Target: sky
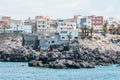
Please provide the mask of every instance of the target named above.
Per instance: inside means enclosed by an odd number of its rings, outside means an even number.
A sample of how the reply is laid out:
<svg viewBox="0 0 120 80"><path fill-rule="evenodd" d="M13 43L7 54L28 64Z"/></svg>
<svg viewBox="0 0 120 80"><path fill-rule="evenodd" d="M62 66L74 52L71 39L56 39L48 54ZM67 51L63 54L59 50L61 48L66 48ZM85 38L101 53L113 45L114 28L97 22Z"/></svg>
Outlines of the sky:
<svg viewBox="0 0 120 80"><path fill-rule="evenodd" d="M101 15L105 17L115 17L119 18L120 16L120 7L119 3L120 5L120 0L0 0L0 16L10 16L14 19L24 19L29 17L34 18L36 16L49 16L54 19L59 18L71 18L75 15L81 15L85 16L90 15Z"/></svg>

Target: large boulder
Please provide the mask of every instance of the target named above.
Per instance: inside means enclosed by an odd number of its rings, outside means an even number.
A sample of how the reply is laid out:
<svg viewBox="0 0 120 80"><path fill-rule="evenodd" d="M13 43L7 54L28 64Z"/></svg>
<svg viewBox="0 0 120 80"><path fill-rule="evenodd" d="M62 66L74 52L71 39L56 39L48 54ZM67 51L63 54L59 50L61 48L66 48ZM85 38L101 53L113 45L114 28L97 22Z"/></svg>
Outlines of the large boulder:
<svg viewBox="0 0 120 80"><path fill-rule="evenodd" d="M80 68L80 67L79 63L74 63L76 62L69 60L65 60L67 61L63 64L68 68Z"/></svg>
<svg viewBox="0 0 120 80"><path fill-rule="evenodd" d="M36 66L43 67L44 66L41 61L31 60L33 61L29 61L28 65L32 67L32 66Z"/></svg>
<svg viewBox="0 0 120 80"><path fill-rule="evenodd" d="M81 68L94 68L96 66L87 62L84 61L80 63Z"/></svg>
<svg viewBox="0 0 120 80"><path fill-rule="evenodd" d="M31 66L37 66L37 61L33 60L34 61L29 61L28 65Z"/></svg>

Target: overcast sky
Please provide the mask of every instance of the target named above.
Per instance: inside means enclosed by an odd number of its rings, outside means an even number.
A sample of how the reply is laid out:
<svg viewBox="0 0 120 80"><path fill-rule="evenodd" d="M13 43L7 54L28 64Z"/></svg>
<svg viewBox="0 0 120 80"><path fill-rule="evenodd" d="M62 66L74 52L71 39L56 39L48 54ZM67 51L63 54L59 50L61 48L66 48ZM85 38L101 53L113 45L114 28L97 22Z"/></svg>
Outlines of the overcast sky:
<svg viewBox="0 0 120 80"><path fill-rule="evenodd" d="M10 16L15 19L24 19L29 17L34 18L34 16L41 15L45 16L48 15L52 17L50 18L66 18L73 17L73 15L84 15L82 16L91 15L102 15L107 17L111 16L116 17L120 17L120 0L0 0L0 15L3 16L1 15L6 15Z"/></svg>

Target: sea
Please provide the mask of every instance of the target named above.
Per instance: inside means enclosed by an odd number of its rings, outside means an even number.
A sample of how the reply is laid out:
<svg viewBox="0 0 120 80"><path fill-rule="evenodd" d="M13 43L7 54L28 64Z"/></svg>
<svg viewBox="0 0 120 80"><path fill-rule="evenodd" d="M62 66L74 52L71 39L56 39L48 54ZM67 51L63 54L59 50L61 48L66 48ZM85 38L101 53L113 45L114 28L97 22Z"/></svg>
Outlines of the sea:
<svg viewBox="0 0 120 80"><path fill-rule="evenodd" d="M118 65L101 66L96 66L95 68L89 69L82 68L80 69L55 69L49 68L33 67L29 67L27 62L0 62L0 80L120 80L120 66Z"/></svg>

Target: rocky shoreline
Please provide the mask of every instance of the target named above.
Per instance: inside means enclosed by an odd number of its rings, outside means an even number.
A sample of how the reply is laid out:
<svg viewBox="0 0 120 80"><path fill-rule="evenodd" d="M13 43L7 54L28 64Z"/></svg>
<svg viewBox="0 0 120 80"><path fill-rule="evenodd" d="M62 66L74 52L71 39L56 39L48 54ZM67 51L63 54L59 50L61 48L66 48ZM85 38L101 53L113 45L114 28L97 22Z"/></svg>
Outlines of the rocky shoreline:
<svg viewBox="0 0 120 80"><path fill-rule="evenodd" d="M111 64L120 64L120 52L116 52L108 51L105 53L101 53L100 54L99 49L92 50L87 48L81 47L82 50L77 49L79 48L73 49L71 49L67 51L66 52L63 46L62 46L58 48L53 50L54 51L48 52L43 52L43 53L39 55L39 59L33 60L29 62L29 66L47 67L50 68L93 68L97 65L101 65L103 66Z"/></svg>
<svg viewBox="0 0 120 80"><path fill-rule="evenodd" d="M120 52L118 51L109 50L105 52L101 52L98 48L92 49L82 46L74 48L71 48L67 45L62 45L58 47L57 48L53 46L48 50L44 50L36 51L29 47L24 46L24 47L20 45L21 44L13 40L12 44L11 42L6 45L0 46L0 61L7 62L28 62L28 65L31 67L40 67L57 68L93 68L97 65L103 65L116 64L120 64Z"/></svg>

